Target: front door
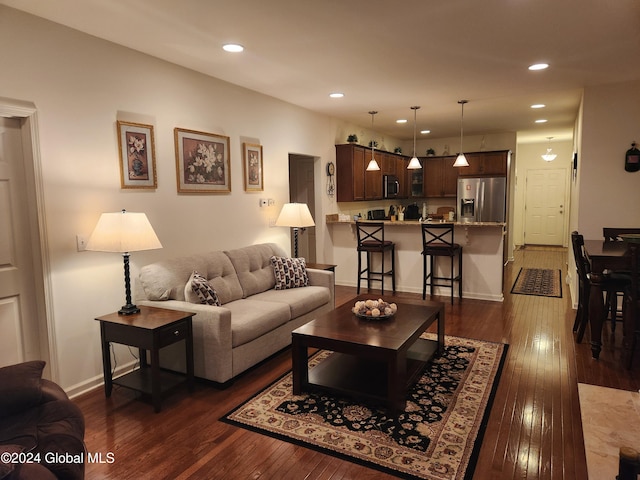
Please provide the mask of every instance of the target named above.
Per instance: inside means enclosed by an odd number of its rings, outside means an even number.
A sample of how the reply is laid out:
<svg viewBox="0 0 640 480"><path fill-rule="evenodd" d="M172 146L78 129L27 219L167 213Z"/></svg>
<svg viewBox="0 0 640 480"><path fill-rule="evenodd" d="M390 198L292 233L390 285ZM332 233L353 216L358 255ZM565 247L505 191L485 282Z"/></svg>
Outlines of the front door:
<svg viewBox="0 0 640 480"><path fill-rule="evenodd" d="M27 186L27 174L25 170L24 155L22 144L21 120L9 118L0 117L0 367L28 360L47 358L40 352L40 326L44 320L38 318L37 288L34 272L34 258L31 250L38 247L38 242L33 243L30 233Z"/></svg>
<svg viewBox="0 0 640 480"><path fill-rule="evenodd" d="M563 245L565 236L566 189L567 169L532 169L527 171L526 184L525 213L525 244L546 245Z"/></svg>

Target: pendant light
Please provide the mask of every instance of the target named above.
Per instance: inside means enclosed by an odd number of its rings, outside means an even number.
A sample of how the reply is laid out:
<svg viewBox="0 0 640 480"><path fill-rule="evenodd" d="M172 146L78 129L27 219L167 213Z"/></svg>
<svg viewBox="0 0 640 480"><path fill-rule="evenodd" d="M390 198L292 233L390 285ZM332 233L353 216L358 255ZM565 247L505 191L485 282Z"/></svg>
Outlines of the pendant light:
<svg viewBox="0 0 640 480"><path fill-rule="evenodd" d="M461 125L460 132L461 130L460 138L461 136L460 145L460 151L453 165L455 167L465 167L470 166L463 152L463 122L464 108L464 104L469 102L466 100L459 100L458 102L461 106Z"/></svg>
<svg viewBox="0 0 640 480"><path fill-rule="evenodd" d="M413 156L408 164L407 169L421 169L422 167L419 160L416 155L416 126L417 110L420 109L420 106L412 106L411 109L414 110L414 122L413 145Z"/></svg>
<svg viewBox="0 0 640 480"><path fill-rule="evenodd" d="M377 171L381 170L379 165L375 159L374 155L375 145L375 140L372 139L371 144L372 149L371 151L371 155L372 153L371 159L366 169L368 171ZM373 131L374 116L379 112L375 111L371 111L367 112L371 115L372 125L372 129Z"/></svg>
<svg viewBox="0 0 640 480"><path fill-rule="evenodd" d="M549 162L554 160L557 156L556 154L552 153L552 149L550 144L551 140L554 137L545 137L547 138L549 142L549 146L547 149L546 153L540 156L546 161Z"/></svg>

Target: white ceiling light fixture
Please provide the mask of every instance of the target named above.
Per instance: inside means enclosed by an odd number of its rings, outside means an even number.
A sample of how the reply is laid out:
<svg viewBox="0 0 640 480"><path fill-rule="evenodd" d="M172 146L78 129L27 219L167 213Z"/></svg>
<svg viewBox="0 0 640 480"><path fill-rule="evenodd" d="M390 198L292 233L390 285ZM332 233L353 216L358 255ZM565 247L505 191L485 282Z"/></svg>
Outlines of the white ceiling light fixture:
<svg viewBox="0 0 640 480"><path fill-rule="evenodd" d="M421 130L420 133L423 134L428 134L432 132L429 130Z"/></svg>
<svg viewBox="0 0 640 480"><path fill-rule="evenodd" d="M243 52L244 48L242 45L233 43L227 43L229 44L224 44L222 48L227 52L234 53L238 53Z"/></svg>
<svg viewBox="0 0 640 480"><path fill-rule="evenodd" d="M549 66L549 64L545 63L536 63L538 64L533 64L528 67L529 70L532 71L538 71L547 69Z"/></svg>
<svg viewBox="0 0 640 480"><path fill-rule="evenodd" d="M330 93L330 98L343 98L344 96L344 94L340 92L333 92L335 93Z"/></svg>
<svg viewBox="0 0 640 480"><path fill-rule="evenodd" d="M534 104L529 107L533 109L539 109L544 108L547 106L544 104Z"/></svg>
<svg viewBox="0 0 640 480"><path fill-rule="evenodd" d="M545 123L549 120L545 119L539 119L534 121L536 122L534 123L542 124L540 123Z"/></svg>
<svg viewBox="0 0 640 480"><path fill-rule="evenodd" d="M407 169L421 169L422 167L419 160L416 155L416 140L417 110L421 108L420 106L412 106L411 109L414 110L414 124L413 147L413 156L408 164Z"/></svg>
<svg viewBox="0 0 640 480"><path fill-rule="evenodd" d="M368 171L377 171L381 170L379 165L375 159L374 155L375 145L375 140L372 139L371 144L372 149L371 152L371 159L366 169ZM378 112L376 111L371 111L367 112L371 115L372 123L372 132L373 130L374 117Z"/></svg>
<svg viewBox="0 0 640 480"><path fill-rule="evenodd" d="M541 155L541 156L545 161L550 162L554 160L557 156L556 154L552 153L552 149L550 144L553 137L547 137L547 138L549 142L549 146L547 149L545 154Z"/></svg>
<svg viewBox="0 0 640 480"><path fill-rule="evenodd" d="M469 164L463 152L463 122L464 108L464 104L469 102L466 100L459 100L458 102L461 106L461 113L460 144L460 151L453 165L455 167L468 167Z"/></svg>
<svg viewBox="0 0 640 480"><path fill-rule="evenodd" d="M399 119L395 121L397 122L395 123L400 124L404 124L408 122L407 119Z"/></svg>

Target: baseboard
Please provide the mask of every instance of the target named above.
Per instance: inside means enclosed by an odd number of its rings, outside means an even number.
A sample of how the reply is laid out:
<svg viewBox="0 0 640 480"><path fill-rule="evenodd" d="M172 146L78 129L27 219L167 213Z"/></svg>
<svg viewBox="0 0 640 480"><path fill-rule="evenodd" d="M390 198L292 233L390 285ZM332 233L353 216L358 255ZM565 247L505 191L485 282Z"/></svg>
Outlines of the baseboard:
<svg viewBox="0 0 640 480"><path fill-rule="evenodd" d="M70 399L89 392L104 385L104 376L100 374L85 381L72 386L65 390ZM114 378L130 371L139 364L137 360L133 360L116 368L113 375Z"/></svg>

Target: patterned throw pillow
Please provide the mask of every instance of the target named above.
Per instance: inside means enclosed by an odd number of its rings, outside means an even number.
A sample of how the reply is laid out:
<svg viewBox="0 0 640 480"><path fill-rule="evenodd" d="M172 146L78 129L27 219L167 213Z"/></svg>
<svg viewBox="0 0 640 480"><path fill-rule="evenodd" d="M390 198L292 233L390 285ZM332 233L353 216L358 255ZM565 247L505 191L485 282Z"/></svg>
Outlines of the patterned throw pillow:
<svg viewBox="0 0 640 480"><path fill-rule="evenodd" d="M275 289L280 290L292 288L308 286L308 277L306 268L305 258L289 258L272 256L270 260L274 268L276 282Z"/></svg>
<svg viewBox="0 0 640 480"><path fill-rule="evenodd" d="M217 306L221 305L217 294L206 279L196 271L194 271L191 276L189 282L191 285L192 291L196 294L199 299L201 304L205 304Z"/></svg>

